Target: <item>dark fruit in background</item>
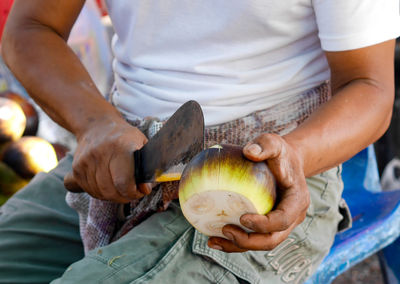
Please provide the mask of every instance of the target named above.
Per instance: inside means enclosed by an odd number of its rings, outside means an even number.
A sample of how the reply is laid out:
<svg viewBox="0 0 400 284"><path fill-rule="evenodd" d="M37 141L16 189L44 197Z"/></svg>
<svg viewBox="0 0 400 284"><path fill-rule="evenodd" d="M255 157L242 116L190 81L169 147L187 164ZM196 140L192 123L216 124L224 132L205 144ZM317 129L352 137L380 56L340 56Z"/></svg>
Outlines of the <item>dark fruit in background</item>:
<svg viewBox="0 0 400 284"><path fill-rule="evenodd" d="M56 166L58 162L55 150L51 144L45 140L39 137L26 136L5 146L2 152L1 161L11 168L20 176L25 179L30 179L39 172L48 172Z"/></svg>
<svg viewBox="0 0 400 284"><path fill-rule="evenodd" d="M25 129L26 123L26 117L20 105L12 100L5 98L0 98L0 144L7 142L14 141L18 140L22 135Z"/></svg>
<svg viewBox="0 0 400 284"><path fill-rule="evenodd" d="M58 161L59 161L66 156L66 155L70 150L69 148L61 144L57 143L52 143L52 145L56 153L56 154Z"/></svg>
<svg viewBox="0 0 400 284"><path fill-rule="evenodd" d="M39 119L38 113L31 103L25 98L22 96L14 92L10 91L6 91L1 93L0 92L0 97L9 99L19 104L23 111L26 117L26 125L25 130L23 134L25 136L32 136L36 135L38 129Z"/></svg>

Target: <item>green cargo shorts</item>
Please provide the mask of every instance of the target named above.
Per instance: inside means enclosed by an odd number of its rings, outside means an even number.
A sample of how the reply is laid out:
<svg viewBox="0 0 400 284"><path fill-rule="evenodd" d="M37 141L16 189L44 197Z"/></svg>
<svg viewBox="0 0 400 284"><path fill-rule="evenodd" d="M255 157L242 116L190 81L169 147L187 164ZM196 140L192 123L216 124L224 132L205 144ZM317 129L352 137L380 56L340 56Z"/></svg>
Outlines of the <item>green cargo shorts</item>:
<svg viewBox="0 0 400 284"><path fill-rule="evenodd" d="M117 241L108 245L91 251L84 257L82 242L79 235L79 220L77 214L65 204L65 191L63 184L63 176L71 170L72 156L63 159L57 168L48 174L41 173L34 178L30 184L11 198L0 210L0 283L50 283L54 284L69 283L111 283L115 284L134 283L301 283L314 272L332 245L338 224L342 218L338 210L343 186L340 175L340 167L334 168L307 180L311 196L311 202L305 221L297 227L287 239L272 251L254 251L230 254L211 249L207 245L207 237L192 228L183 216L177 202L172 203L167 211L154 214Z"/></svg>

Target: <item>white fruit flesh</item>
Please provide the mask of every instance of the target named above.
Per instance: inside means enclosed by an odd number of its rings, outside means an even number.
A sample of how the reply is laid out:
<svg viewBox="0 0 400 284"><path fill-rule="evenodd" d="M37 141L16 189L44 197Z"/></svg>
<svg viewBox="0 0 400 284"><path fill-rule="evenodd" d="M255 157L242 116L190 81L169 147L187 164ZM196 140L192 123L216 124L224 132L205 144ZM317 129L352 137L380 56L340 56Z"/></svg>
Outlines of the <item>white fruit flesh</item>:
<svg viewBox="0 0 400 284"><path fill-rule="evenodd" d="M182 206L183 213L187 220L198 230L204 234L210 236L214 236L225 237L222 232L222 227L227 224L231 224L238 225L247 231L249 230L240 224L240 218L243 214L250 213L257 213L256 209L250 200L243 195L235 192L222 190L208 190L193 194Z"/></svg>

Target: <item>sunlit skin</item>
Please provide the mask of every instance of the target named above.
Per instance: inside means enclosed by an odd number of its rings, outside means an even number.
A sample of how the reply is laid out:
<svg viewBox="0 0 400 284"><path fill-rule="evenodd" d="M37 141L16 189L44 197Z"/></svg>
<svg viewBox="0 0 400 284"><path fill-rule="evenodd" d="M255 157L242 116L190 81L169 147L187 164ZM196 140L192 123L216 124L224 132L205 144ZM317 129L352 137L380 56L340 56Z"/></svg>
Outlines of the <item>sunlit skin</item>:
<svg viewBox="0 0 400 284"><path fill-rule="evenodd" d="M385 132L390 122L394 97L394 40L350 51L324 52L330 67L333 98L319 109L297 129L282 137L271 134L262 134L249 143L243 150L245 156L252 161L266 161L278 181L280 201L268 215L245 215L241 217L242 224L255 232L250 234L229 224L222 230L229 240L221 238L210 238L208 243L210 247L228 252L240 252L248 250L270 250L286 239L295 226L304 220L310 200L305 178L321 172L337 165L348 159L363 148L375 141ZM118 202L126 202L149 193L151 189L145 185L136 186L133 176L132 152L145 144L147 140L139 130L129 125L113 107L104 100L81 63L66 43L70 30L82 7L84 0L55 1L51 0L15 0L2 40L2 50L5 61L36 101L52 118L77 136L78 145L73 164L73 177L84 190L93 196Z"/></svg>

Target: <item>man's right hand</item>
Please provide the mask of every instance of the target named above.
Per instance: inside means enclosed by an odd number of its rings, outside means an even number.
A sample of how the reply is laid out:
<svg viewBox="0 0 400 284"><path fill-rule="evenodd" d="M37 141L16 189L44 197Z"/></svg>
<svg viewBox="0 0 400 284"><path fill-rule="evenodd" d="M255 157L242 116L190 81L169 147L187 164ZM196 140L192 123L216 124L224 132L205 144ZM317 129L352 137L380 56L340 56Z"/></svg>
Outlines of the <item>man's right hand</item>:
<svg viewBox="0 0 400 284"><path fill-rule="evenodd" d="M104 120L92 124L91 128L78 137L78 145L74 155L73 166L73 172L68 174L64 180L66 188L75 191L79 187L93 197L104 200L114 201L120 203L126 203L131 200L140 198L150 193L151 189L150 184L142 184L136 185L134 177L134 163L133 152L141 148L147 141L145 135L138 129L130 125L122 119L115 121Z"/></svg>

